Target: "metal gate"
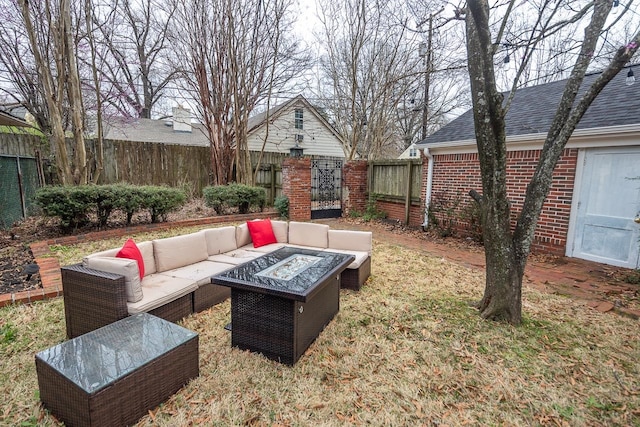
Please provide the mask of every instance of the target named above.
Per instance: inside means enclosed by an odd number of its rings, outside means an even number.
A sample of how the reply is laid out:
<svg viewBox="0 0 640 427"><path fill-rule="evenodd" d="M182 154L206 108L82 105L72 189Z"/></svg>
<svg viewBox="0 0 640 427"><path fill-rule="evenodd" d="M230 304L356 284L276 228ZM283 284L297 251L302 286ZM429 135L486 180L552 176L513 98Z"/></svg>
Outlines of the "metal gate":
<svg viewBox="0 0 640 427"><path fill-rule="evenodd" d="M343 159L329 158L327 159L312 159L311 178L311 219L330 218L342 217L342 173Z"/></svg>

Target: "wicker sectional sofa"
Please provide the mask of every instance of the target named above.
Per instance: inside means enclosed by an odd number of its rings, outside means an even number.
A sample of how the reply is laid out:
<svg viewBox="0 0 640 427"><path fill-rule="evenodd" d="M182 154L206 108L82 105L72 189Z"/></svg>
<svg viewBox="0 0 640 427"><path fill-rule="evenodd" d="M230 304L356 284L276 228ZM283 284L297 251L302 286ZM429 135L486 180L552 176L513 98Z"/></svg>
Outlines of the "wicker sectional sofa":
<svg viewBox="0 0 640 427"><path fill-rule="evenodd" d="M204 310L227 299L230 294L229 288L211 284L210 277L240 264L286 245L353 254L356 258L341 275L341 287L359 290L370 275L371 266L372 232L344 230L332 230L328 225L293 221L270 221L276 242L255 248L247 224L206 229L190 234L137 243L143 262L144 275L141 280L137 261L115 257L120 248L94 253L86 256L81 263L61 268L62 276L67 336L73 338L136 313L146 312L174 322L192 313Z"/></svg>

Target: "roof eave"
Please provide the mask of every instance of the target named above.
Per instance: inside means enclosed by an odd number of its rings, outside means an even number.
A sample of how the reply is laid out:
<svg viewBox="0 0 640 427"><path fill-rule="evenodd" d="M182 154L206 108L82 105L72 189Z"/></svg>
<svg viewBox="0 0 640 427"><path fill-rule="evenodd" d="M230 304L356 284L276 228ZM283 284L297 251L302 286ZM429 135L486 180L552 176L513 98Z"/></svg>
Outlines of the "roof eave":
<svg viewBox="0 0 640 427"><path fill-rule="evenodd" d="M591 146L598 142L602 142L602 136L615 136L621 138L621 145L627 145L625 137L636 136L640 136L640 123L633 124L583 129L576 129L573 133L568 143L568 147L580 147ZM507 136L507 143L510 151L519 149L523 146L535 144L541 146L546 137L546 133L528 134ZM434 150L461 149L467 147L476 147L476 139L466 139L468 140L449 141L429 143L417 143L415 148ZM606 146L611 146L610 141L608 141Z"/></svg>

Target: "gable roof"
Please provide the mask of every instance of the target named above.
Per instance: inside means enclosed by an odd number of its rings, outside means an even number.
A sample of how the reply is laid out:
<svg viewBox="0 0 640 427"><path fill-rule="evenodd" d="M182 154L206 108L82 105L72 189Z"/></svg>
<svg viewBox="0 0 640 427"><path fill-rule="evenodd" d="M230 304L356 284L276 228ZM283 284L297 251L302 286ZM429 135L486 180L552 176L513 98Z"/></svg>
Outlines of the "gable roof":
<svg viewBox="0 0 640 427"><path fill-rule="evenodd" d="M272 121L282 114L298 104L302 105L309 111L333 134L340 140L342 141L342 137L338 131L331 125L305 97L301 95L297 95L297 96L281 104L271 107L269 114L269 120ZM248 125L248 132L249 134L255 131L264 125L267 113L266 111L249 118Z"/></svg>
<svg viewBox="0 0 640 427"><path fill-rule="evenodd" d="M533 134L546 134L551 124L567 79L545 84L518 89L506 117L506 131L507 137L511 136ZM623 68L607 85L593 102L577 126L576 130L585 129L640 124L640 84L636 83L630 86L625 84L628 68ZM433 143L475 140L475 135L472 108L419 143L417 148L423 148ZM577 99L594 82L601 72L586 74Z"/></svg>

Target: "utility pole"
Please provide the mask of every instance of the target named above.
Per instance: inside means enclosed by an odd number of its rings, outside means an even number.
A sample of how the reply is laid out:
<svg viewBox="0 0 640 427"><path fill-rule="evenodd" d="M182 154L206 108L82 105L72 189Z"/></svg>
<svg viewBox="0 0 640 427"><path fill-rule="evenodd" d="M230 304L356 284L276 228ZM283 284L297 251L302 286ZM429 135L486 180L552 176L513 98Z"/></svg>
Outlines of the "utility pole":
<svg viewBox="0 0 640 427"><path fill-rule="evenodd" d="M426 139L427 135L428 113L429 113L428 109L430 96L430 77L433 69L432 50L433 26L433 18L442 12L443 8L439 11L429 15L428 22L427 44L421 42L420 47L419 56L425 58L425 70L424 93L424 99L422 115L422 140Z"/></svg>

